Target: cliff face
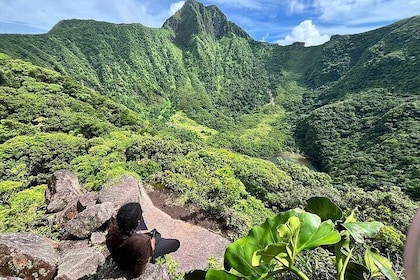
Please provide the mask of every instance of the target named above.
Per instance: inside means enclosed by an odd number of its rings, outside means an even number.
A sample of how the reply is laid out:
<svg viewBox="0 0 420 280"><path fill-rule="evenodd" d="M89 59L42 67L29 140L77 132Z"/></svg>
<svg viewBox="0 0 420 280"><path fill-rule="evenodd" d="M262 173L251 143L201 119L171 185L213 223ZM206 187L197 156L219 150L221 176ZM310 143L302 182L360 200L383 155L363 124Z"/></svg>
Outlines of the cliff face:
<svg viewBox="0 0 420 280"><path fill-rule="evenodd" d="M163 24L163 28L171 28L175 33L175 43L184 46L188 46L191 42L192 36L204 33L209 35L215 39L219 39L226 35L233 34L242 38L251 39L249 35L245 31L235 24L229 21L225 15L220 10L217 6L206 6L194 0L187 0L184 5L183 8L178 11Z"/></svg>

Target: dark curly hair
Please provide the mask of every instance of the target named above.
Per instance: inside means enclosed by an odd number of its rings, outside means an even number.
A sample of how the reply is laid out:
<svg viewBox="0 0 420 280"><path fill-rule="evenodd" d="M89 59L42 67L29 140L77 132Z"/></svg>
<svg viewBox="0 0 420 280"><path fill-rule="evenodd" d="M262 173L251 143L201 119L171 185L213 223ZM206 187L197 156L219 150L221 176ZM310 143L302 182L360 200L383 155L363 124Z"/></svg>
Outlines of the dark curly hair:
<svg viewBox="0 0 420 280"><path fill-rule="evenodd" d="M127 232L127 233L135 229L138 224L138 222L142 215L142 211L141 207L139 203L131 202L133 203L128 203L124 205L118 210L117 215L117 222L118 226L123 232Z"/></svg>

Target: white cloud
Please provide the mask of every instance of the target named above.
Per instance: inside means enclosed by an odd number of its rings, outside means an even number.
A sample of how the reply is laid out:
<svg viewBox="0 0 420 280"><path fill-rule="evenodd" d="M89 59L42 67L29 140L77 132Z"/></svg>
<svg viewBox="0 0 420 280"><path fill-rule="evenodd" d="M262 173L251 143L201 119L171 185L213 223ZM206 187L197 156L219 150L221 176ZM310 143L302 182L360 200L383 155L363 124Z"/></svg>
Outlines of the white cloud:
<svg viewBox="0 0 420 280"><path fill-rule="evenodd" d="M0 0L0 33L9 31L24 30L29 33L42 31L46 32L52 28L58 21L65 19L92 19L116 23L133 23L138 22L149 27L160 27L164 21L182 7L185 1L180 1L176 2L171 0L156 1L156 0L85 0L59 1L53 0Z"/></svg>
<svg viewBox="0 0 420 280"><path fill-rule="evenodd" d="M168 15L171 16L175 14L176 12L176 11L180 10L183 6L185 2L186 1L178 1L180 2L172 3L170 6Z"/></svg>
<svg viewBox="0 0 420 280"><path fill-rule="evenodd" d="M300 13L304 11L306 8L306 7L305 3L299 0L289 0L288 3L288 12L292 13L292 14L296 13Z"/></svg>
<svg viewBox="0 0 420 280"><path fill-rule="evenodd" d="M416 0L407 1L393 0L324 0L314 0L313 4L313 8L319 12L319 19L325 22L334 23L342 23L348 25L364 24L378 22L392 21L412 16L414 12L420 13L420 1Z"/></svg>
<svg viewBox="0 0 420 280"><path fill-rule="evenodd" d="M275 42L281 45L288 45L294 42L305 42L305 46L311 46L318 45L322 44L326 42L330 39L330 35L321 35L320 31L316 27L312 22L312 20L305 20L297 26L293 28L290 34L286 36L283 40Z"/></svg>
<svg viewBox="0 0 420 280"><path fill-rule="evenodd" d="M261 39L260 41L262 42L266 42L270 35L269 33L266 33Z"/></svg>
<svg viewBox="0 0 420 280"><path fill-rule="evenodd" d="M259 10L264 8L267 5L264 5L271 2L271 0L232 0L228 1L224 0L212 0L210 1L199 1L201 2L205 2L207 5L207 2L211 2L211 4L212 4L234 8L240 8L255 9Z"/></svg>
<svg viewBox="0 0 420 280"><path fill-rule="evenodd" d="M352 34L351 30L365 31L385 25L397 20L420 14L420 0L288 0L198 0L206 5L218 5L228 18L243 28L253 37L274 40L284 38L286 34L290 33L289 38L293 36L291 28L306 19L313 19L317 24L317 28L323 34ZM63 19L91 19L116 23L128 23L137 22L149 27L160 27L165 20L181 7L184 0L75 0L69 1L59 0L0 0L0 33L17 31L21 33L37 33L50 30L54 24ZM269 38L263 35L270 33Z"/></svg>

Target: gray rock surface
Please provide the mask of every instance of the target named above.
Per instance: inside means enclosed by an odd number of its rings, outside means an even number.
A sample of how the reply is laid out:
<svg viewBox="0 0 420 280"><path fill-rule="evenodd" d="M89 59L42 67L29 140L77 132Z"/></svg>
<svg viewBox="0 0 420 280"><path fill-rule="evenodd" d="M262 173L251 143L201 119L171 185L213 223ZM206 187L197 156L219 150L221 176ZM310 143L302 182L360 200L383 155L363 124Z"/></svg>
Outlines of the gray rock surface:
<svg viewBox="0 0 420 280"><path fill-rule="evenodd" d="M110 182L103 188L99 192L99 203L110 202L114 204L114 210L115 214L121 206L127 203L132 202L140 202L140 192L139 187L140 189L141 183L137 179L132 176L124 176L116 183Z"/></svg>
<svg viewBox="0 0 420 280"><path fill-rule="evenodd" d="M70 251L71 251L84 248L89 246L89 244L88 240L84 239L86 240L61 240L58 245L58 250L60 257L64 256L65 255Z"/></svg>
<svg viewBox="0 0 420 280"><path fill-rule="evenodd" d="M97 204L98 198L98 193L94 192L87 192L89 193L85 193L80 196L77 201L77 206L78 212L81 212L89 206L93 206L93 205Z"/></svg>
<svg viewBox="0 0 420 280"><path fill-rule="evenodd" d="M154 264L147 264L146 268L142 275L138 277L134 277L134 276L131 272L121 270L117 267L115 263L113 264L99 275L100 279L115 280L125 280L129 279L138 280L170 280L169 274L167 270L163 266Z"/></svg>
<svg viewBox="0 0 420 280"><path fill-rule="evenodd" d="M88 238L91 234L99 229L103 225L112 217L113 211L113 204L109 202L98 204L88 207L84 210L78 214L79 215L66 223L64 227L67 232L79 238Z"/></svg>
<svg viewBox="0 0 420 280"><path fill-rule="evenodd" d="M28 279L36 279L47 280L52 279L56 271L56 266L59 257L50 240L31 233L4 233L0 235L0 276L13 276Z"/></svg>
<svg viewBox="0 0 420 280"><path fill-rule="evenodd" d="M60 280L76 280L91 275L96 274L99 266L103 265L105 261L105 257L93 247L87 246L73 249L65 252L61 257L58 264L58 269L56 277L53 279Z"/></svg>
<svg viewBox="0 0 420 280"><path fill-rule="evenodd" d="M175 238L179 240L181 244L179 249L171 255L177 263L179 272L186 272L198 269L207 269L209 257L213 257L217 259L222 263L226 247L230 244L229 240L204 228L179 220L173 219L166 213L154 206L144 187L140 186L141 196L140 203L142 207L144 219L149 229L155 228L161 233L163 238Z"/></svg>
<svg viewBox="0 0 420 280"><path fill-rule="evenodd" d="M48 185L45 195L46 202L47 206L47 210L49 213L53 213L61 211L66 208L66 206L77 198L83 193L78 180L77 176L67 170L63 169L55 172L53 174L47 181Z"/></svg>
<svg viewBox="0 0 420 280"><path fill-rule="evenodd" d="M101 244L105 244L106 240L106 237L104 233L102 232L95 232L91 234L90 241L92 245Z"/></svg>

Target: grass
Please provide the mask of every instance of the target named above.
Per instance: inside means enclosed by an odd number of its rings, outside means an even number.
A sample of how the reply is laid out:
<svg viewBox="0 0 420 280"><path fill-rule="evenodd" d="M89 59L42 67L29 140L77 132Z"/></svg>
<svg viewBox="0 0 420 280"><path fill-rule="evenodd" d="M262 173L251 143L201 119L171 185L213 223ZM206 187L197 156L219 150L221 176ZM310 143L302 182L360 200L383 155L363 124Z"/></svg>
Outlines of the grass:
<svg viewBox="0 0 420 280"><path fill-rule="evenodd" d="M212 136L218 134L218 131L199 124L193 120L192 120L186 116L184 112L180 111L177 111L170 119L170 125L175 126L173 127L184 129L192 132L197 135L200 139L207 140Z"/></svg>

